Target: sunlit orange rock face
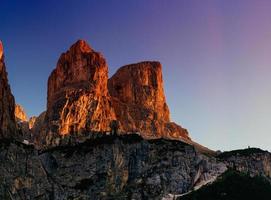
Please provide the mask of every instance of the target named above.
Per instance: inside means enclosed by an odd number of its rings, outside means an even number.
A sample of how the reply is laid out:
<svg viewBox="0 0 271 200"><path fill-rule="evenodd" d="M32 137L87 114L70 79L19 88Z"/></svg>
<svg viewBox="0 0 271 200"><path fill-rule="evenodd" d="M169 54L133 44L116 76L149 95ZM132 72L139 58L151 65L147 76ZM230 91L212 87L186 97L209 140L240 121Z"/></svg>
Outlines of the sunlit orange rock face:
<svg viewBox="0 0 271 200"><path fill-rule="evenodd" d="M23 107L21 105L17 104L15 106L15 116L16 120L20 122L24 122L28 121L28 118L25 112Z"/></svg>
<svg viewBox="0 0 271 200"><path fill-rule="evenodd" d="M3 53L3 46L1 40L0 42L0 59L2 59Z"/></svg>
<svg viewBox="0 0 271 200"><path fill-rule="evenodd" d="M129 65L120 68L113 77L109 79L108 86L110 94L112 98L112 102L117 118L120 123L120 130L123 132L139 132L143 137L148 139L151 138L163 137L170 138L184 138L188 139L188 132L184 129L174 123L170 123L170 114L164 93L162 71L162 65L158 62L143 62Z"/></svg>
<svg viewBox="0 0 271 200"><path fill-rule="evenodd" d="M65 53L61 55L56 68L51 74L48 81L48 86L47 109L44 121L45 127L41 126L41 131L40 136L57 133L59 135L74 134L97 132L116 132L120 134L138 133L146 139L159 138L161 137L179 139L189 139L188 132L177 124L170 122L170 115L168 107L166 103L163 86L162 67L159 62L143 62L125 66L119 69L113 77L108 80L108 68L105 60L101 54L93 50L85 41L79 40Z"/></svg>
<svg viewBox="0 0 271 200"><path fill-rule="evenodd" d="M36 122L37 118L36 116L33 116L29 118L29 129L32 129L34 126Z"/></svg>
<svg viewBox="0 0 271 200"><path fill-rule="evenodd" d="M5 138L9 138L13 136L15 134L16 130L16 125L14 112L15 108L15 103L13 95L12 95L8 81L6 69L5 65L4 60L3 46L1 40L0 43L0 139Z"/></svg>
<svg viewBox="0 0 271 200"><path fill-rule="evenodd" d="M47 111L45 119L51 132L56 132L62 135L70 133L76 133L94 131L109 131L111 121L115 119L115 115L113 109L110 105L110 99L107 88L108 74L108 67L105 60L101 54L93 50L85 41L79 40L65 53L62 54L58 62L55 70L51 74L48 81L48 94Z"/></svg>

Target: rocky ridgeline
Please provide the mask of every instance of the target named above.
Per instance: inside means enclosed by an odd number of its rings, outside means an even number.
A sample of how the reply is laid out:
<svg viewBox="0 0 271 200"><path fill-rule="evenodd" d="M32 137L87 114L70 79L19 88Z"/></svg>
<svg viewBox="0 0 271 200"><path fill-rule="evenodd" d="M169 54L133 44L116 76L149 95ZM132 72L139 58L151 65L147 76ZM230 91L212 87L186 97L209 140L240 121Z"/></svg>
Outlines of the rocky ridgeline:
<svg viewBox="0 0 271 200"><path fill-rule="evenodd" d="M21 105L17 104L15 106L15 117L17 122L27 122L28 120L27 114L26 113L24 109Z"/></svg>
<svg viewBox="0 0 271 200"><path fill-rule="evenodd" d="M113 77L108 80L108 67L106 61L102 55L94 50L83 40L79 40L65 53L60 56L56 67L51 74L48 80L48 86L47 109L43 124L38 132L35 142L38 146L58 146L61 142L62 138L72 135L83 138L82 137L97 133L118 134L122 134L139 133L144 139L165 138L191 141L190 140L187 130L170 121L170 115L164 94L162 72L162 65L158 62L143 62L122 67L117 72Z"/></svg>
<svg viewBox="0 0 271 200"><path fill-rule="evenodd" d="M1 141L0 150L0 199L42 199L47 200L56 199L60 200L71 199L79 199L83 200L94 199L162 199L162 197L167 197L171 198L175 195L177 197L184 193L200 187L215 180L228 169L232 169L247 173L253 176L261 175L271 182L270 170L271 162L271 155L267 152L250 153L245 155L237 154L230 156L224 156L216 157L199 153L193 146L178 141L162 139L146 140L135 134L131 134L119 136L113 135L109 136L100 134L98 138L86 141L80 144L74 145L59 146L47 150L41 151L36 150L33 146L18 143Z"/></svg>
<svg viewBox="0 0 271 200"><path fill-rule="evenodd" d="M0 164L0 199L30 199L53 200L79 199L83 200L94 199L160 199L167 196L171 198L198 188L213 181L228 169L234 169L255 176L261 175L271 182L271 153L252 149L241 151L223 153L217 156L210 150L192 141L185 129L170 121L170 115L164 94L161 63L155 62L144 62L122 67L108 81L108 70L105 60L101 54L96 52L84 42L80 40L71 47L69 51L61 55L56 68L49 77L47 110L37 117L31 117L28 122L22 107L16 106L8 84L7 75L5 67L2 43L0 47ZM28 125L24 130L22 124Z"/></svg>
<svg viewBox="0 0 271 200"><path fill-rule="evenodd" d="M6 69L4 59L4 55L2 42L0 40L0 139L3 138L10 138L16 135L16 129L17 131L15 117L14 113L15 109L15 101L10 89L10 87L8 81Z"/></svg>
<svg viewBox="0 0 271 200"><path fill-rule="evenodd" d="M242 172L247 173L251 176L259 176L263 175L267 177L271 184L271 155L268 151L264 151L260 149L256 148L247 148L249 149L242 150L238 150L227 152L225 152L217 156L220 160L226 161L227 166L228 166L232 169Z"/></svg>
<svg viewBox="0 0 271 200"><path fill-rule="evenodd" d="M178 141L161 139L149 140L145 140L135 134L128 134L130 135L114 136L101 135L94 140L89 140L79 145L52 148L45 151L37 151L33 147L22 144L6 143L1 143L0 152L0 199L56 199L60 200L71 199L158 199L170 193L175 194L179 194L187 192L196 186L214 179L226 170L226 165L222 163L218 163L215 158L206 156L195 151L194 147Z"/></svg>

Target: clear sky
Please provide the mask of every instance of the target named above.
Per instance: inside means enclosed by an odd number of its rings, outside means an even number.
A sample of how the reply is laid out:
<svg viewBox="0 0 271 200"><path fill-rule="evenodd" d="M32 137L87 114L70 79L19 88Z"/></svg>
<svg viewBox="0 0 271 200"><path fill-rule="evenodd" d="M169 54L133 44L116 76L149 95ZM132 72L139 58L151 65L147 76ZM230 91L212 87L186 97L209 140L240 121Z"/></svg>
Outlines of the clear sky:
<svg viewBox="0 0 271 200"><path fill-rule="evenodd" d="M251 146L255 146L271 150L271 1L267 0L116 0L48 0L44 1L32 0L25 1L19 0L0 0L0 38L3 42L5 47L5 55L12 91L18 103L23 105L29 116L36 115L45 110L46 105L47 81L50 72L54 69L59 56L65 51L78 39L86 39L94 49L103 53L107 60L111 76L120 67L126 64L147 60L159 60L163 65L165 90L171 113L172 120L180 124L189 130L191 137L196 141L213 149L227 150Z"/></svg>

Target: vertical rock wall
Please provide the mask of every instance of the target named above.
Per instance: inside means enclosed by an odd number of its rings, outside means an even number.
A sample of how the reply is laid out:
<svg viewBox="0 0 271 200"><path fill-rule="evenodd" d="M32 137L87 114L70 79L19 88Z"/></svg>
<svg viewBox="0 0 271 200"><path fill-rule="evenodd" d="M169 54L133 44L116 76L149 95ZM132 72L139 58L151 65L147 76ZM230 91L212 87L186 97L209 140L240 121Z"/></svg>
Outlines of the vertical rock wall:
<svg viewBox="0 0 271 200"><path fill-rule="evenodd" d="M4 59L4 55L2 42L0 40L0 137L1 139L6 138L10 138L15 135L16 129L16 125L14 112L15 106L15 101L10 89L10 87L8 81L6 69Z"/></svg>

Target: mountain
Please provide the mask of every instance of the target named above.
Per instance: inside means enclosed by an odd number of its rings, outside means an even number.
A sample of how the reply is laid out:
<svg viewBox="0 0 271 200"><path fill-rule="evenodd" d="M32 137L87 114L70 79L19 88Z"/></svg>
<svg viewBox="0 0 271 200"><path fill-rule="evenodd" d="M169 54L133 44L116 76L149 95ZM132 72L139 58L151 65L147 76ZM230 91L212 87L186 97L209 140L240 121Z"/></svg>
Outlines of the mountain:
<svg viewBox="0 0 271 200"><path fill-rule="evenodd" d="M17 122L27 122L28 120L27 114L26 113L24 109L21 105L17 104L15 106L15 117Z"/></svg>
<svg viewBox="0 0 271 200"><path fill-rule="evenodd" d="M197 191L194 191L187 195L177 198L183 200L226 200L224 199L231 200L238 200L242 199L251 200L259 199L264 200L269 200L271 195L271 184L262 177L258 176L253 178L245 173L243 173L236 171L229 170L221 175L213 184L207 185L203 187Z"/></svg>
<svg viewBox="0 0 271 200"><path fill-rule="evenodd" d="M121 67L108 81L108 86L112 101L112 104L116 114L117 119L120 123L120 130L125 133L130 132L138 132L143 137L147 139L163 137L164 138L190 140L187 130L170 121L170 113L164 93L162 71L162 65L158 62L142 62Z"/></svg>
<svg viewBox="0 0 271 200"><path fill-rule="evenodd" d="M48 80L48 91L47 104L46 121L49 131L62 135L72 133L80 134L80 133L93 131L98 132L103 132L110 131L110 124L112 120L115 120L115 114L111 105L107 87L108 73L108 67L105 60L101 54L93 50L85 41L79 40L65 53L61 55L58 61L56 69L52 72Z"/></svg>
<svg viewBox="0 0 271 200"><path fill-rule="evenodd" d="M170 115L164 94L162 72L162 65L158 62L143 62L122 67L108 81L108 67L105 59L102 54L93 50L84 40L79 40L69 48L69 50L61 55L55 68L48 79L47 108L44 122L39 134L40 138L37 145L42 148L50 146L58 146L63 140L60 138L68 137L72 134L82 138L95 134L108 134L113 132L116 134L124 134L137 133L146 139L165 138L177 139L191 141L187 130L170 121Z"/></svg>
<svg viewBox="0 0 271 200"><path fill-rule="evenodd" d="M10 138L14 136L16 132L16 124L14 112L15 110L15 101L10 89L4 60L4 49L1 40L0 43L0 138Z"/></svg>
<svg viewBox="0 0 271 200"><path fill-rule="evenodd" d="M205 191L212 196L211 190L216 194L223 195L230 184L242 188L242 183L250 187L256 184L254 193L263 191L269 194L271 179L271 154L260 149L252 148L221 153L217 153L193 141L186 130L170 120L170 114L163 88L162 67L160 63L155 61L146 61L122 67L108 80L108 68L105 60L101 54L95 51L83 40L79 40L66 52L61 55L56 67L51 74L48 80L47 110L28 121L24 121L27 125L27 129L22 129L21 122L27 118L20 107L16 107L8 82L3 53L1 44L0 83L0 123L1 128L0 147L0 199L32 199L56 200L123 199L152 199L201 198L197 194L205 195ZM15 115L17 116L17 125Z"/></svg>

